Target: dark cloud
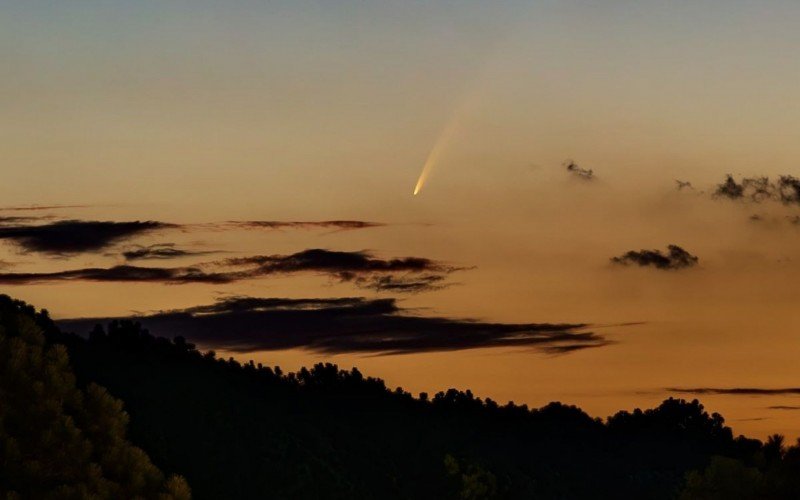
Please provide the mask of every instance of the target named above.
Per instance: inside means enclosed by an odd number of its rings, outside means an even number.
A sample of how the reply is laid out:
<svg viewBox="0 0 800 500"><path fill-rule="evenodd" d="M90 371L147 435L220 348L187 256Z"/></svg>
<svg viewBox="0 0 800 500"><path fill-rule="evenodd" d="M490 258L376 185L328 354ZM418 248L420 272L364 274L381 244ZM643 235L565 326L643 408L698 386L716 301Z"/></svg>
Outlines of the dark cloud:
<svg viewBox="0 0 800 500"><path fill-rule="evenodd" d="M731 183L731 179L729 176L725 184L726 188L734 187L732 192L740 197L745 196L749 197L754 201L763 201L771 198L774 195L773 186L768 177L744 178L740 185L736 186L735 182ZM726 192L724 189L720 194Z"/></svg>
<svg viewBox="0 0 800 500"><path fill-rule="evenodd" d="M594 174L592 169L586 169L579 166L578 164L571 160L567 160L564 164L567 170L574 175L581 178L586 180L590 180L594 179Z"/></svg>
<svg viewBox="0 0 800 500"><path fill-rule="evenodd" d="M775 389L763 388L751 388L667 388L666 391L670 392L681 393L715 395L743 395L747 396L769 395L789 395L800 394L800 388L779 388Z"/></svg>
<svg viewBox="0 0 800 500"><path fill-rule="evenodd" d="M0 273L0 284L30 284L63 281L110 281L157 282L171 284L200 283L226 283L278 274L288 274L302 272L317 272L343 282L352 282L357 286L381 291L414 292L434 290L445 286L442 282L448 274L462 269L423 258L412 257L383 260L363 251L348 252L312 249L288 255L251 256L203 263L187 267L158 267L116 266L109 268L90 268L44 273Z"/></svg>
<svg viewBox="0 0 800 500"><path fill-rule="evenodd" d="M212 251L196 251L177 248L175 244L171 243L165 243L146 246L137 245L129 248L122 253L126 260L163 260L191 256L209 255L218 252Z"/></svg>
<svg viewBox="0 0 800 500"><path fill-rule="evenodd" d="M112 244L145 232L176 226L154 221L110 222L71 220L66 220L40 225L12 225L0 226L0 238L12 241L28 252L38 252L63 255L67 254L98 251Z"/></svg>
<svg viewBox="0 0 800 500"><path fill-rule="evenodd" d="M767 407L767 409L774 410L800 410L800 406L792 406L778 405L774 405L776 406L771 406Z"/></svg>
<svg viewBox="0 0 800 500"><path fill-rule="evenodd" d="M715 196L735 200L747 200L755 202L775 201L790 205L800 205L800 179L790 175L781 175L774 181L766 176L742 178L741 182L737 182L732 175L728 174L725 181L716 186Z"/></svg>
<svg viewBox="0 0 800 500"><path fill-rule="evenodd" d="M248 229L265 229L270 230L293 229L317 229L350 230L372 228L385 226L386 224L382 223L365 221L351 220L330 220L326 221L231 221L226 224L236 227Z"/></svg>
<svg viewBox="0 0 800 500"><path fill-rule="evenodd" d="M154 334L169 337L180 335L207 347L243 352L300 348L327 354L350 353L403 354L496 347L529 347L553 354L562 354L581 349L605 346L611 343L596 333L582 331L587 324L514 324L434 317L415 316L400 308L394 299L337 298L333 299L296 299L236 297L219 301L214 304L129 318L140 322ZM119 318L87 318L60 321L61 327L72 331L87 332L96 324Z"/></svg>
<svg viewBox="0 0 800 500"><path fill-rule="evenodd" d="M620 256L611 258L612 263L625 265L634 264L644 267L650 266L665 270L669 270L685 268L693 266L697 264L699 259L677 245L669 245L667 253L657 250L650 250L630 251Z"/></svg>
<svg viewBox="0 0 800 500"><path fill-rule="evenodd" d="M716 196L724 197L732 199L738 199L744 197L744 186L737 183L730 174L728 174L725 181L717 186L715 193Z"/></svg>
<svg viewBox="0 0 800 500"><path fill-rule="evenodd" d="M693 186L691 182L687 181L677 180L678 179L675 180L676 184L676 188L680 191L685 189L688 190L694 190Z"/></svg>
<svg viewBox="0 0 800 500"><path fill-rule="evenodd" d="M779 195L782 202L790 204L800 204L800 179L787 175L779 177L778 186Z"/></svg>

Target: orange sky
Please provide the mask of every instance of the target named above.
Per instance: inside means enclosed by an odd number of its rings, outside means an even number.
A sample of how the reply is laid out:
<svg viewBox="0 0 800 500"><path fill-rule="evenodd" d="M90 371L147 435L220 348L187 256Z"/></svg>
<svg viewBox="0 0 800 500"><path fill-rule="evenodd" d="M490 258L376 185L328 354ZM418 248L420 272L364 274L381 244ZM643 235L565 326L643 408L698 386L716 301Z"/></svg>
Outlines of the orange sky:
<svg viewBox="0 0 800 500"><path fill-rule="evenodd" d="M36 272L120 264L119 250L129 245L170 242L193 248L223 250L233 256L294 253L309 248L371 251L383 258L417 256L471 268L451 274L446 288L407 296L367 290L311 273L219 284L181 285L79 282L0 286L0 291L49 309L55 317L106 316L208 304L221 296L298 297L397 297L417 314L507 322L587 322L615 344L554 357L529 350L488 349L394 356L335 355L332 359L416 392L460 387L497 399L540 405L552 400L575 403L596 416L661 401L667 388L789 388L798 386L799 227L788 222L800 206L715 199L709 194L725 176L798 174L800 110L794 103L800 69L795 57L800 9L789 2L709 2L686 6L624 1L612 8L581 2L546 2L535 8L512 1L491 10L477 2L305 4L219 8L211 3L163 5L145 2L140 5L14 6L0 21L0 60L8 71L0 86L1 205L90 205L36 214L83 220L154 220L184 224L242 220L360 220L386 222L385 227L331 233L323 230L243 231L190 230L146 234L98 252L63 257L24 252L11 241L0 242L0 261L11 263L6 272ZM800 411L768 409L772 406L800 406L797 395L701 395L708 409L722 412L735 431L762 437L774 431L800 437ZM608 259L632 249L663 249L674 242L700 258L698 266L677 271L613 266ZM329 357L297 350L241 355L291 369ZM440 143L423 192L410 195L427 158ZM561 164L568 158L595 172L591 182L572 176ZM677 192L674 179L690 180L696 189ZM209 257L192 257L158 266L207 261Z"/></svg>

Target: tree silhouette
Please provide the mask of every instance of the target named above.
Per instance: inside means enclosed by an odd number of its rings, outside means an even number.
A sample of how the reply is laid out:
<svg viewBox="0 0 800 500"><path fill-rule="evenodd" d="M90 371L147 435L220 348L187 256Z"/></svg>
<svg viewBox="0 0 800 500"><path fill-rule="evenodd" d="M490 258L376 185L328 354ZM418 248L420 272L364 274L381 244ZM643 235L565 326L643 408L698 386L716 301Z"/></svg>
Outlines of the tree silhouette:
<svg viewBox="0 0 800 500"><path fill-rule="evenodd" d="M181 500L190 498L188 486L182 478L173 475L167 481L143 451L127 442L125 438L128 416L122 411L122 402L110 396L104 388L92 383L84 391L77 388L75 377L70 369L66 348L62 345L46 346L42 333L31 317L11 313L0 311L0 439L0 497L9 498L100 499L137 497Z"/></svg>
<svg viewBox="0 0 800 500"><path fill-rule="evenodd" d="M769 462L776 461L783 458L785 451L784 443L785 439L783 435L778 434L774 434L769 436L763 448L764 457Z"/></svg>

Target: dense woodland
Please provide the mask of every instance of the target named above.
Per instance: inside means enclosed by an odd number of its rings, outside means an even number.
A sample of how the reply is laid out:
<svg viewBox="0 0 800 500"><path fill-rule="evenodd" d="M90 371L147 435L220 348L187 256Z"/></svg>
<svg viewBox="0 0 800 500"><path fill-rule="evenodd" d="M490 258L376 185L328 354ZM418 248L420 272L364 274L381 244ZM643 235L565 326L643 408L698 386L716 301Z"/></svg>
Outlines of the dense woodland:
<svg viewBox="0 0 800 500"><path fill-rule="evenodd" d="M216 358L213 352L202 353L182 338L155 338L137 324L118 321L79 335L60 331L47 312L0 295L0 498L127 498L194 499L395 498L634 498L759 499L800 497L800 446L787 447L779 435L765 442L734 436L719 414L709 415L698 401L668 399L655 409L622 411L604 421L592 417L575 407L555 402L538 409L477 398L469 391L448 390L431 396L388 389L383 381L327 364L287 374L278 369Z"/></svg>

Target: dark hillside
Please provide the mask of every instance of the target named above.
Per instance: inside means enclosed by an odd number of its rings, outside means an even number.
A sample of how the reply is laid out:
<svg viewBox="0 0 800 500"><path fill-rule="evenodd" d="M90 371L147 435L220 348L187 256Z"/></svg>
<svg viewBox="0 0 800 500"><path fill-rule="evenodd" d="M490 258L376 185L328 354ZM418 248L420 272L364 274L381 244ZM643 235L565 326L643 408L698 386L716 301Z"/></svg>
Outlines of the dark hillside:
<svg viewBox="0 0 800 500"><path fill-rule="evenodd" d="M381 380L363 376L358 370L346 371L329 364L287 375L277 369L216 359L213 353L202 353L180 337L172 341L153 337L134 323L113 323L84 337L61 332L47 316L7 297L0 297L0 311L33 317L46 333L49 344L65 344L80 387L98 384L123 401L130 418L130 441L145 450L159 469L184 476L198 499L239 498L675 498L684 487L689 498L717 498L719 477L743 477L762 498L795 498L799 449L734 437L720 415L708 415L699 402L669 399L653 410L618 413L606 422L592 418L576 407L555 403L536 409L479 399L470 392L454 390L416 398L400 390L389 390ZM706 475L701 473L714 457L713 465Z"/></svg>

